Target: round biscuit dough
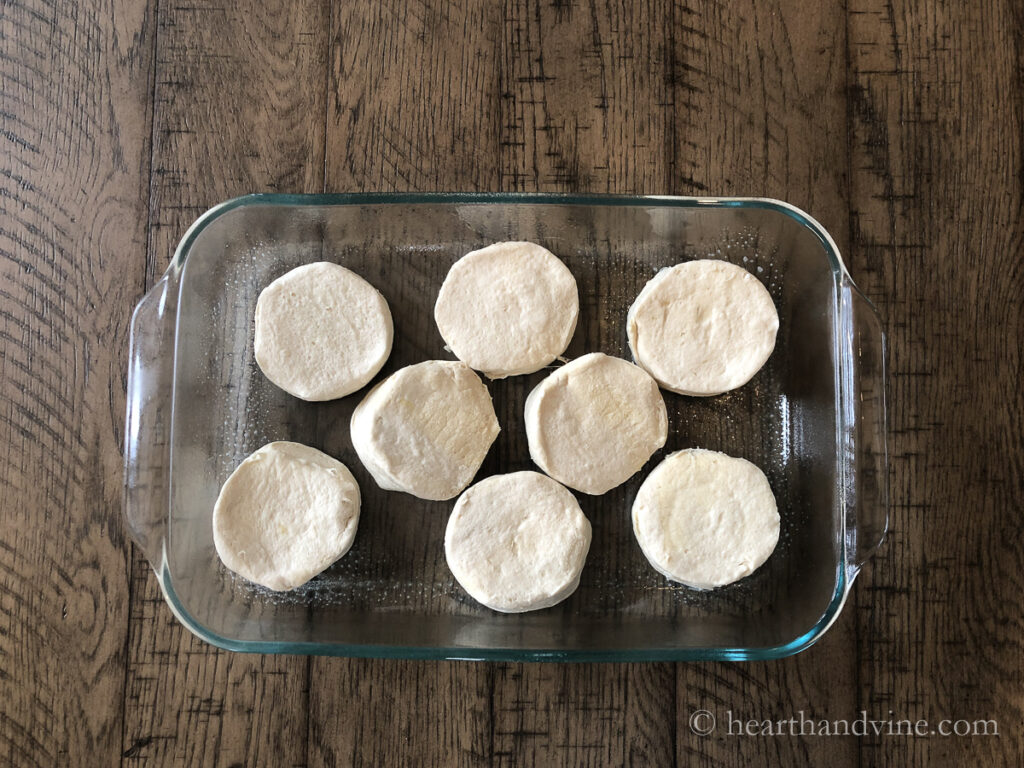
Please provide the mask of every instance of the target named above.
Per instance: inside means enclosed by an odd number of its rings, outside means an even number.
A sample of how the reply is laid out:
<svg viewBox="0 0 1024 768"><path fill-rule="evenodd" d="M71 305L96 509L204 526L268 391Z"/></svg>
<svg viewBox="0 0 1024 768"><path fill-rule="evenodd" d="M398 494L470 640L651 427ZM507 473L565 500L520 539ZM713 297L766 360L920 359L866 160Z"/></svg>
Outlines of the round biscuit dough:
<svg viewBox="0 0 1024 768"><path fill-rule="evenodd" d="M424 500L445 500L454 497L471 482L500 430L489 392L480 377L464 363L455 361L427 361L400 369L372 389L354 411L351 421L352 444L361 460L381 489L407 492Z"/></svg>
<svg viewBox="0 0 1024 768"><path fill-rule="evenodd" d="M563 262L545 248L530 242L502 242L466 254L452 266L440 290L435 306L435 320L445 343L459 359L493 379L534 372L549 364L565 351L576 327L579 309L576 280Z"/></svg>
<svg viewBox="0 0 1024 768"><path fill-rule="evenodd" d="M313 448L297 443L281 441L265 445L246 458L229 477L220 491L213 513L214 543L219 556L227 568L249 580L273 590L288 590L302 585L347 553L355 538L360 512L360 494L357 482L344 464Z"/></svg>
<svg viewBox="0 0 1024 768"><path fill-rule="evenodd" d="M654 568L669 579L699 589L710 589L732 583L750 574L766 561L776 546L780 531L780 521L775 499L767 479L759 468L747 460L708 450L690 449L671 454L655 468L640 487L632 508L634 534L644 554Z"/></svg>
<svg viewBox="0 0 1024 768"><path fill-rule="evenodd" d="M254 355L262 371L272 383L296 397L309 401L324 401L343 397L365 386L381 368L390 354L393 337L393 323L387 301L370 283L346 268L334 263L318 262L293 269L270 283L260 294L255 313Z"/></svg>
<svg viewBox="0 0 1024 768"><path fill-rule="evenodd" d="M741 267L719 260L696 260L663 269L647 283L627 313L627 332L630 349L636 362L653 376L663 388L685 395L704 396L716 395L743 386L759 371L773 351L779 324L778 314L768 291L756 277Z"/></svg>
<svg viewBox="0 0 1024 768"><path fill-rule="evenodd" d="M555 481L537 472L523 471L489 477L470 487L459 498L448 521L445 536L445 554L450 569L463 589L479 602L495 611L515 613L547 608L564 600L576 590L591 542L591 526L571 492Z"/></svg>
<svg viewBox="0 0 1024 768"><path fill-rule="evenodd" d="M667 438L667 410L657 384L645 371L629 362L599 353L592 353L581 357L550 374L528 396L525 406L525 419L530 455L534 462L550 476L571 488L593 495L600 495L624 482L644 465L654 452L663 446Z"/></svg>

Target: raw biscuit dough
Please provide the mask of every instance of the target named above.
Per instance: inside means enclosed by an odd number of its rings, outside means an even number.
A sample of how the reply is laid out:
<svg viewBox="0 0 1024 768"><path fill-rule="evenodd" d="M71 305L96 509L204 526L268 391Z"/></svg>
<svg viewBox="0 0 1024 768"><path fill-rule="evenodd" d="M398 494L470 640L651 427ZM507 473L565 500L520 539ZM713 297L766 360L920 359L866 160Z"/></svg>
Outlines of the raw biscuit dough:
<svg viewBox="0 0 1024 768"><path fill-rule="evenodd" d="M636 362L653 376L663 388L685 395L704 396L716 395L743 386L757 373L772 353L779 325L779 318L769 292L756 277L741 267L719 260L697 260L663 269L646 284L627 313L627 332L630 349Z"/></svg>
<svg viewBox="0 0 1024 768"><path fill-rule="evenodd" d="M360 512L360 492L355 479L344 464L313 448L297 443L281 441L265 445L246 458L234 471L222 487L214 508L213 529L215 546L222 561L231 570L249 580L273 590L288 590L300 586L332 564L349 550L355 538Z"/></svg>
<svg viewBox="0 0 1024 768"><path fill-rule="evenodd" d="M307 401L323 401L343 397L365 386L381 368L390 354L393 337L393 322L387 302L375 288L355 273L335 263L319 262L296 268L273 281L259 295L255 315L255 357L261 369L270 381L290 394Z"/></svg>
<svg viewBox="0 0 1024 768"><path fill-rule="evenodd" d="M488 478L467 489L456 503L447 525L445 537L445 553L449 567L463 589L479 602L496 611L515 613L547 608L561 602L576 590L591 541L591 526L571 492L555 481L537 472L522 471Z"/></svg>
<svg viewBox="0 0 1024 768"><path fill-rule="evenodd" d="M534 372L549 364L566 349L576 326L579 309L578 291L574 277L562 261L545 248L530 242L502 242L466 254L452 266L440 290L435 306L435 319L442 337L456 357L493 379Z"/></svg>
<svg viewBox="0 0 1024 768"><path fill-rule="evenodd" d="M478 375L464 363L455 361L428 361L400 369L375 387L356 408L351 419L351 438L358 456L382 489L406 492L423 499L442 500L453 498L471 482L500 430L488 390Z"/></svg>
<svg viewBox="0 0 1024 768"><path fill-rule="evenodd" d="M599 495L623 483L643 466L653 453L663 446L667 438L667 410L657 384L645 371L629 362L599 353L590 353L560 368L543 380L528 396L525 406L525 421L531 459L546 473L563 484L588 494Z"/></svg>
<svg viewBox="0 0 1024 768"><path fill-rule="evenodd" d="M772 553L779 539L780 521L774 496L764 473L751 462L709 450L693 449L672 453L656 467L640 487L632 509L634 533L643 552L653 567L669 579L699 589L710 589L734 582L750 574L764 563Z"/></svg>

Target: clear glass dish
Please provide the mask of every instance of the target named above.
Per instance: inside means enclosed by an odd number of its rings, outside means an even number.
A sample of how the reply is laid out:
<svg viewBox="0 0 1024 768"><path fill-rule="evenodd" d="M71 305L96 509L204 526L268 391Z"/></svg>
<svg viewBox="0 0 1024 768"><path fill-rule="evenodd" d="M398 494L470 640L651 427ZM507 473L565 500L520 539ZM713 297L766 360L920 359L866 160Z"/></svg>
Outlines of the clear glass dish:
<svg viewBox="0 0 1024 768"><path fill-rule="evenodd" d="M125 451L126 517L131 534L153 566L170 609L191 631L212 644L238 651L411 658L617 661L780 658L808 647L836 620L859 569L881 542L887 525L883 333L876 311L854 286L832 238L810 216L783 202L760 199L514 195L385 194L381 195L253 195L225 202L202 215L186 233L165 275L139 303L132 320ZM667 446L632 480L602 497L577 496L595 531L579 591L554 609L506 616L479 606L460 590L444 563L443 534L452 502L429 502L377 489L350 445L348 421L365 390L338 401L313 405L292 398L266 381L252 355L253 312L260 289L291 267L317 260L337 261L357 271L384 293L392 308L396 329L394 351L378 379L414 361L450 357L432 321L433 299L451 263L470 249L509 238L537 241L561 257L577 277L581 302L580 323L566 356L597 350L629 358L624 319L631 301L656 270L688 258L717 257L742 265L763 280L779 309L778 346L765 367L742 389L709 399L664 393L671 425ZM244 457L266 442L284 439L308 443L340 459L354 471L364 496L357 541L348 555L303 588L280 595L255 587L225 570L214 550L210 517L221 484ZM697 445L748 458L764 469L778 499L782 523L779 546L764 567L735 585L704 593L668 582L647 564L631 532L630 504L647 471L668 452ZM545 373L488 383L503 430L478 476L531 468L521 416L525 396Z"/></svg>

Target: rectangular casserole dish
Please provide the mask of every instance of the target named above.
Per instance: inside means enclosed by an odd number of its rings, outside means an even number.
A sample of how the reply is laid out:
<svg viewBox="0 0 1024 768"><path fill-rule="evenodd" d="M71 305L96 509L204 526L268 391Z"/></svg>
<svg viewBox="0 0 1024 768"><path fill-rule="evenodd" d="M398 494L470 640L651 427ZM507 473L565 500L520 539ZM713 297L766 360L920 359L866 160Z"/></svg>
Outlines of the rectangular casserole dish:
<svg viewBox="0 0 1024 768"><path fill-rule="evenodd" d="M578 197L508 194L382 194L378 195L252 195L222 203L201 216L184 236L166 273L140 302L131 321L125 453L125 513L129 530L153 567L170 608L186 627L211 644L238 651L380 657L486 659L522 661L765 659L791 655L814 643L838 616L859 569L882 541L887 523L883 333L878 314L853 284L832 238L806 212L773 200L658 197ZM509 239L538 241L563 259L578 280L581 304L579 327L566 354L570 359L594 350L628 358L624 315L643 284L661 268L691 258L720 258L746 267L767 286L781 315L777 346L767 365L743 388L714 398L691 398L664 392L669 415L669 441L631 481L601 497L577 495L595 533L578 592L554 609L506 616L479 606L460 589L444 563L443 532L453 502L430 502L378 489L353 452L347 422L365 390L328 404L300 402L267 382L252 358L253 313L260 290L274 278L303 263L330 259L351 268L375 285L389 301L397 328L392 355L375 381L410 363L450 357L433 323L433 300L450 265L464 253L489 243ZM349 465L363 490L363 510L356 542L349 554L312 582L291 593L271 593L234 576L222 566L214 550L210 517L221 484L243 458L266 442L283 439L309 443ZM764 470L778 499L782 531L776 551L762 568L736 584L706 593L668 582L648 565L632 535L629 507L643 478L668 452L697 445L750 459ZM488 383L502 430L478 477L531 468L522 421L523 399L547 372Z"/></svg>

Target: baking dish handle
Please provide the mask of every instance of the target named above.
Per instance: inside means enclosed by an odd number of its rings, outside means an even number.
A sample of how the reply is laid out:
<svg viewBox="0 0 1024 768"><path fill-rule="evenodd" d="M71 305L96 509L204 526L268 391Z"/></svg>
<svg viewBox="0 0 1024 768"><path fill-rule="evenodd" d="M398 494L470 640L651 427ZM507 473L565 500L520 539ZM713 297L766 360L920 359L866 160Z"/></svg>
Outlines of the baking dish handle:
<svg viewBox="0 0 1024 768"><path fill-rule="evenodd" d="M843 396L845 448L847 454L845 486L846 496L846 526L848 561L852 574L856 574L882 544L888 529L888 474L887 455L885 335L881 318L875 307L848 277L843 281L842 300L843 304L844 376Z"/></svg>
<svg viewBox="0 0 1024 768"><path fill-rule="evenodd" d="M172 290L174 280L169 271L140 301L133 314L130 327L124 466L125 489L124 514L130 534L158 573L162 564L168 517L169 493L171 403L173 368L176 292Z"/></svg>

